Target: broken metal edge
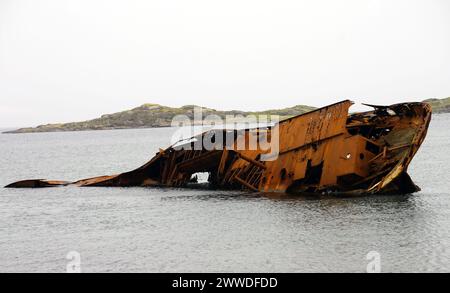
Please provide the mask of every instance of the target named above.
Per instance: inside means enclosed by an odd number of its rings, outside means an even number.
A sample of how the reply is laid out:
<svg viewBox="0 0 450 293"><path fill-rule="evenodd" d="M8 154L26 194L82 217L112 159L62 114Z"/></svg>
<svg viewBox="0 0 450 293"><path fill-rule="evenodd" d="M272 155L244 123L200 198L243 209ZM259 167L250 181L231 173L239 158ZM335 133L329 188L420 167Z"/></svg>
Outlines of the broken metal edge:
<svg viewBox="0 0 450 293"><path fill-rule="evenodd" d="M6 185L4 188L42 188L55 187L66 186L72 184L72 182L64 181L53 180L37 179L31 179L27 180L23 180Z"/></svg>

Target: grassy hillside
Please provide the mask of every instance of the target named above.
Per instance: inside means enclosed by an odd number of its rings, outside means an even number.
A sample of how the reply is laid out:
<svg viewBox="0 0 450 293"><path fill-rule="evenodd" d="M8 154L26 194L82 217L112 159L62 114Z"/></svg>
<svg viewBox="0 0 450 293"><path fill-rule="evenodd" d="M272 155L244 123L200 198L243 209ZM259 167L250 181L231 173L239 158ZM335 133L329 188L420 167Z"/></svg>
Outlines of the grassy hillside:
<svg viewBox="0 0 450 293"><path fill-rule="evenodd" d="M166 127L171 125L172 119L175 115L185 115L193 120L193 113L194 105L189 105L178 108L169 107L156 104L145 104L141 106L130 110L111 114L107 114L95 119L81 122L76 122L60 124L47 124L36 127L24 128L12 131L6 133L22 133L45 132L74 131L91 130L118 129L139 128ZM213 114L225 119L226 115L241 115L245 116L250 115L279 115L281 119L290 117L308 112L315 109L314 107L299 105L289 108L257 112L231 111L219 111L212 109L203 107L203 117Z"/></svg>
<svg viewBox="0 0 450 293"><path fill-rule="evenodd" d="M49 124L9 131L4 133L22 133L45 132L73 131L92 130L117 129L142 128L163 127L171 126L172 118L177 115L187 115L192 121L194 117L193 110L196 105L188 105L178 108L164 106L157 104L145 104L136 108L116 113L103 115L99 118L86 121L58 124ZM249 112L233 110L231 111L221 111L203 107L203 118L209 115L216 115L224 119L228 115L240 115L244 116L251 115L279 115L281 119L284 119L311 111L316 108L303 105L298 105L293 107L281 109L275 109L257 112ZM423 101L431 104L434 113L450 113L450 98L444 99L430 99Z"/></svg>
<svg viewBox="0 0 450 293"><path fill-rule="evenodd" d="M450 113L450 96L449 98L441 99L430 99L423 101L429 103L432 107L433 113Z"/></svg>

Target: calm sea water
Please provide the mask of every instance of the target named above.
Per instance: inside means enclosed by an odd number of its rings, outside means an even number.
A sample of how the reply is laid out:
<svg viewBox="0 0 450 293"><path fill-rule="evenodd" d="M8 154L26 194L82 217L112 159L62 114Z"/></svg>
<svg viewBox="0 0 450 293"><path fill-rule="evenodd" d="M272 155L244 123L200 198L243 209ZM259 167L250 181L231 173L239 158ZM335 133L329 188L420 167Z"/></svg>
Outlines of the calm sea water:
<svg viewBox="0 0 450 293"><path fill-rule="evenodd" d="M68 261L66 257L69 252L76 251L81 255L82 272L366 272L366 254L375 250L381 255L381 268L383 272L450 272L450 115L435 115L427 139L410 167L410 174L423 191L409 196L382 196L351 198L324 198L318 199L219 191L146 188L83 188L69 187L49 189L17 190L0 188L0 272L65 272ZM152 157L158 149L169 145L172 129L152 129L8 135L0 135L0 186L20 179L37 178L72 180L93 176L118 173L138 167Z"/></svg>

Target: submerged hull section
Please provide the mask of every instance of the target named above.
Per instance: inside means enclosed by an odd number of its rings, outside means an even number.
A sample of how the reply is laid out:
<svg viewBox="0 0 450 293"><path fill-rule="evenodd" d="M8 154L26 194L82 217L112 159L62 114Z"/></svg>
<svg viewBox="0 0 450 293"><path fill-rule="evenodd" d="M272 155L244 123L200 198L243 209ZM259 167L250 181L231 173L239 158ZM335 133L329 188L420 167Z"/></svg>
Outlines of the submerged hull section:
<svg viewBox="0 0 450 293"><path fill-rule="evenodd" d="M347 100L317 110L282 121L275 126L242 130L238 136L236 130L213 130L194 137L189 142L162 150L145 165L135 170L117 175L90 178L70 183L66 182L39 180L18 181L6 187L46 187L66 185L83 186L152 186L187 187L193 184L193 174L204 172L209 173L209 187L220 189L243 189L262 192L361 194L400 193L411 193L419 190L407 173L408 166L425 138L431 118L431 107L425 103L406 103L389 106L373 106L373 111L348 115L352 101ZM276 137L279 141L277 153L271 160L262 160L271 150L263 150L259 145L255 148L248 147L238 148L240 138L247 142L265 135L269 142ZM215 141L213 148L194 148L195 141L203 141L207 135ZM235 138L231 144L224 143L231 134Z"/></svg>

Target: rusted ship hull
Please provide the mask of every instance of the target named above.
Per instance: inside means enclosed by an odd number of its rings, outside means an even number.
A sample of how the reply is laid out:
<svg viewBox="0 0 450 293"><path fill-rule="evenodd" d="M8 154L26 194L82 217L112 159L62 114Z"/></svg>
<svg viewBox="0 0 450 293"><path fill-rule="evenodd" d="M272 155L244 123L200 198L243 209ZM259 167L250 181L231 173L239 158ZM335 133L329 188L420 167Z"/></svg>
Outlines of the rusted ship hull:
<svg viewBox="0 0 450 293"><path fill-rule="evenodd" d="M405 103L388 106L373 106L373 111L348 115L352 101L346 100L311 112L284 120L273 126L242 130L238 136L236 130L213 130L194 137L189 142L162 150L146 164L135 170L117 175L97 177L73 182L38 180L24 180L9 185L6 187L46 187L66 185L83 186L149 186L188 187L192 181L192 175L201 172L209 173L209 187L220 189L243 189L262 192L359 194L400 193L411 193L419 190L407 173L408 166L425 138L431 118L431 107L425 103ZM275 128L277 132L276 137L279 141L277 155L269 160L262 160L270 151L257 147L237 148L239 138L246 142L264 136L269 140L275 139ZM204 140L207 135L214 144L213 148L195 148L195 142ZM231 144L224 143L230 134L236 137Z"/></svg>

